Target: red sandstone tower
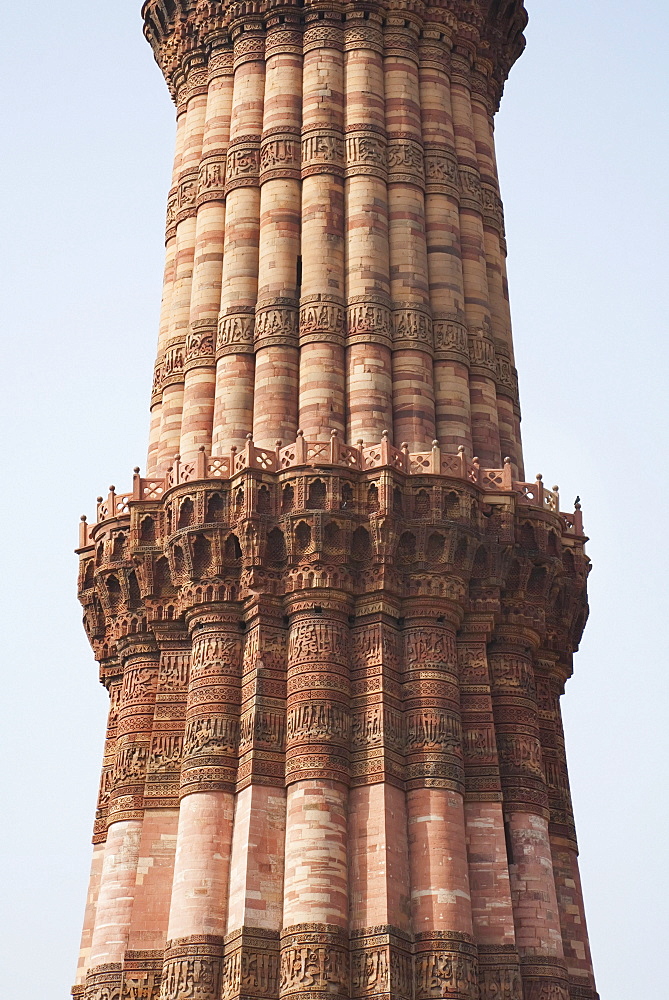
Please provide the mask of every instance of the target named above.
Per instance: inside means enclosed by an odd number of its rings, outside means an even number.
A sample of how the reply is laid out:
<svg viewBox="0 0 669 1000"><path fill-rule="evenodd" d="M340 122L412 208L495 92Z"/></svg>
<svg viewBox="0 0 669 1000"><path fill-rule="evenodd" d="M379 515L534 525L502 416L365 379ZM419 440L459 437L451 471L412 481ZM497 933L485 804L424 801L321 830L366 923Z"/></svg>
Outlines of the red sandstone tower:
<svg viewBox="0 0 669 1000"><path fill-rule="evenodd" d="M559 703L586 617L586 558L580 512L561 514L556 490L523 481L518 401L505 273L505 242L493 144L493 119L507 73L522 50L526 15L521 0L146 0L144 28L177 105L176 155L166 230L167 258L146 475L136 470L132 493L99 500L96 525L81 524L79 589L88 633L111 701L76 996L104 1000L596 1000L580 886Z"/></svg>

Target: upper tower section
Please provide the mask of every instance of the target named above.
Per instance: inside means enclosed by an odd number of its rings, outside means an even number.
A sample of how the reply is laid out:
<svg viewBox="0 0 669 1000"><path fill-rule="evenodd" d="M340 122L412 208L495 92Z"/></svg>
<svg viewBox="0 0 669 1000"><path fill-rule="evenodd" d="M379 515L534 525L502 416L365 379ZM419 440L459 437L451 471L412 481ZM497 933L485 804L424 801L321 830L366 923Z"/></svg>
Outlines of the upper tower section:
<svg viewBox="0 0 669 1000"><path fill-rule="evenodd" d="M526 15L522 2L470 0L355 2L317 0L228 3L151 0L144 6L145 30L177 106L176 158L168 204L165 283L152 399L149 471L167 471L177 455L191 463L201 450L217 458L245 447L249 438L262 449L293 446L300 438L321 447L334 437L352 448L379 446L382 440L422 455L437 445L455 461L459 453L487 468L501 469L506 458L522 478L519 405L505 267L506 245L494 147L493 120L509 69L522 50Z"/></svg>
<svg viewBox="0 0 669 1000"><path fill-rule="evenodd" d="M322 17L337 14L342 18L401 18L421 31L438 26L454 45L462 46L479 60L485 60L489 64L491 90L496 106L511 67L521 54L525 45L524 31L528 18L523 0L371 0L342 0L224 0L146 0L142 10L146 36L175 99L187 75L188 62L197 54L205 54L208 48L225 40L234 25L247 19L258 22L279 21L283 18Z"/></svg>

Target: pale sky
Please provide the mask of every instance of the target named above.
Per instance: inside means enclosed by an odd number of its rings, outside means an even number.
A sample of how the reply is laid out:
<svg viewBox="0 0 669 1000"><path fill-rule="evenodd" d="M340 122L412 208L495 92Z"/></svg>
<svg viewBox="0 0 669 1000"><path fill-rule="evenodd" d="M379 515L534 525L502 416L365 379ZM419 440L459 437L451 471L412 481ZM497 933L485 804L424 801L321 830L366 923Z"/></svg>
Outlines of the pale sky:
<svg viewBox="0 0 669 1000"><path fill-rule="evenodd" d="M1 120L1 320L4 336L2 403L6 448L2 465L2 698L0 702L1 802L0 966L3 995L35 1000L66 998L74 978L90 858L90 839L106 717L106 699L80 622L74 550L80 513L94 514L95 497L113 483L121 493L130 490L132 467L145 461L149 398L162 276L162 236L174 130L173 106L141 32L140 1L23 0L5 4L0 45ZM669 10L666 0L526 0L531 19L526 52L511 74L497 124L499 161L507 224L510 289L520 382L527 473L560 485L564 508L580 493L589 542L591 615L563 707L591 943L601 1000L667 1000L662 966L669 929L667 766L669 760L667 626L666 438L668 404L667 289Z"/></svg>

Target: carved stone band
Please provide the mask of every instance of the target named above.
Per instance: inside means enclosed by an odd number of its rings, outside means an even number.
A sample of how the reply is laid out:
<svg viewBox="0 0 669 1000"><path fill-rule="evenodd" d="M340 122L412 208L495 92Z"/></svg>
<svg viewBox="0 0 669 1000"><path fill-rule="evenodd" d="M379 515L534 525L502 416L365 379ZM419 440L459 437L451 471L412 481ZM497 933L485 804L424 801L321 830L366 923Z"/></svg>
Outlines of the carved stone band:
<svg viewBox="0 0 669 1000"><path fill-rule="evenodd" d="M480 1000L523 1000L523 987L517 950L512 946L504 946L498 947L486 945L478 945Z"/></svg>
<svg viewBox="0 0 669 1000"><path fill-rule="evenodd" d="M495 229L501 236L504 236L504 216L502 203L496 187L488 183L482 182L481 187L481 201L484 223L488 226Z"/></svg>
<svg viewBox="0 0 669 1000"><path fill-rule="evenodd" d="M387 174L386 139L382 134L361 127L346 131L346 176L367 175L377 176L385 181Z"/></svg>
<svg viewBox="0 0 669 1000"><path fill-rule="evenodd" d="M213 365L215 357L215 344L217 325L216 320L202 320L192 323L186 337L184 371L188 371L193 368Z"/></svg>
<svg viewBox="0 0 669 1000"><path fill-rule="evenodd" d="M344 171L345 149L343 133L336 129L321 129L315 130L311 129L302 133L302 165L301 174L303 178L316 173L333 173L343 177Z"/></svg>
<svg viewBox="0 0 669 1000"><path fill-rule="evenodd" d="M344 305L341 301L325 299L318 295L300 302L299 338L301 344L313 342L328 342L340 344L344 344L346 329L346 317Z"/></svg>
<svg viewBox="0 0 669 1000"><path fill-rule="evenodd" d="M332 13L329 19L323 21L307 23L305 28L303 46L304 55L314 50L327 49L333 49L341 51L343 47L343 30L337 14ZM329 12L325 11L326 19Z"/></svg>
<svg viewBox="0 0 669 1000"><path fill-rule="evenodd" d="M416 139L393 137L389 135L387 151L388 183L411 183L423 187L425 183L425 169L423 148L421 143Z"/></svg>
<svg viewBox="0 0 669 1000"><path fill-rule="evenodd" d="M508 359L500 355L497 355L496 362L496 380L499 392L511 398L514 402L518 402L519 398L518 381L518 375L517 370Z"/></svg>
<svg viewBox="0 0 669 1000"><path fill-rule="evenodd" d="M390 309L388 305L361 297L360 300L354 299L349 301L347 312L347 344L351 345L359 343L378 343L391 348L393 335Z"/></svg>
<svg viewBox="0 0 669 1000"><path fill-rule="evenodd" d="M381 997L397 1000L410 1000L413 996L413 960L411 944L406 936L391 926L380 926L353 932L351 936L351 997L355 999Z"/></svg>
<svg viewBox="0 0 669 1000"><path fill-rule="evenodd" d="M196 168L195 170L189 171L180 178L177 190L176 215L176 224L196 214L196 201L198 189L198 172Z"/></svg>
<svg viewBox="0 0 669 1000"><path fill-rule="evenodd" d="M460 202L462 208L468 208L474 211L481 212L482 208L481 203L481 183L478 171L468 166L459 165L460 192Z"/></svg>
<svg viewBox="0 0 669 1000"><path fill-rule="evenodd" d="M247 62L264 61L265 57L265 32L249 30L250 25L238 24L233 28L234 40L234 70Z"/></svg>
<svg viewBox="0 0 669 1000"><path fill-rule="evenodd" d="M260 151L259 146L260 136L246 136L231 143L228 149L226 165L226 193L239 187L257 186L259 181Z"/></svg>
<svg viewBox="0 0 669 1000"><path fill-rule="evenodd" d="M318 995L349 998L350 976L348 935L338 927L326 924L302 924L287 928L281 934L280 997L304 995L306 990L310 996Z"/></svg>
<svg viewBox="0 0 669 1000"><path fill-rule="evenodd" d="M202 935L170 942L165 954L160 1000L179 1000L188 994L201 1000L220 1000L221 972L223 949L222 939L208 935Z"/></svg>
<svg viewBox="0 0 669 1000"><path fill-rule="evenodd" d="M274 56L283 54L302 55L302 30L298 27L292 27L282 24L278 24L271 27L267 32L265 46L265 57L267 61Z"/></svg>
<svg viewBox="0 0 669 1000"><path fill-rule="evenodd" d="M414 967L415 1000L433 1000L446 996L463 1000L476 1000L478 996L478 968L476 947L466 935L446 932L428 933L416 935Z"/></svg>
<svg viewBox="0 0 669 1000"><path fill-rule="evenodd" d="M240 353L254 353L254 314L250 311L238 312L219 317L216 345L216 358L227 354Z"/></svg>
<svg viewBox="0 0 669 1000"><path fill-rule="evenodd" d="M233 1000L240 997L249 998L273 998L277 996L279 977L279 933L256 928L244 927L226 936L220 1000Z"/></svg>
<svg viewBox="0 0 669 1000"><path fill-rule="evenodd" d="M483 328L470 328L468 338L470 360L472 369L491 378L495 378L497 373L494 343L487 334L487 330Z"/></svg>
<svg viewBox="0 0 669 1000"><path fill-rule="evenodd" d="M433 321L435 360L454 360L469 364L468 332L465 325L456 318L435 317Z"/></svg>
<svg viewBox="0 0 669 1000"><path fill-rule="evenodd" d="M524 992L524 1000L570 1000L569 984L566 970L563 962L558 959L540 956L521 958L521 970Z"/></svg>
<svg viewBox="0 0 669 1000"><path fill-rule="evenodd" d="M87 973L85 993L86 1000L105 1000L109 997L120 997L122 986L122 965L118 963L109 963L104 965L96 966Z"/></svg>
<svg viewBox="0 0 669 1000"><path fill-rule="evenodd" d="M360 49L366 49L383 54L383 35L380 25L355 21L347 21L345 25L344 42L344 51L348 52Z"/></svg>
<svg viewBox="0 0 669 1000"><path fill-rule="evenodd" d="M432 320L427 310L411 306L404 306L397 304L392 307L393 337L393 346L394 350L405 349L417 349L432 354L433 350L433 341Z"/></svg>
<svg viewBox="0 0 669 1000"><path fill-rule="evenodd" d="M233 52L231 46L225 45L224 46L213 49L210 55L208 63L208 76L210 81L220 76L231 76L233 73Z"/></svg>
<svg viewBox="0 0 669 1000"><path fill-rule="evenodd" d="M454 151L446 147L438 147L430 146L425 148L425 176L427 193L443 193L459 199L460 189L460 180L457 159Z"/></svg>
<svg viewBox="0 0 669 1000"><path fill-rule="evenodd" d="M226 156L225 151L220 151L219 153L209 156L201 162L199 170L198 183L197 203L198 207L208 201L215 200L223 200L225 193Z"/></svg>
<svg viewBox="0 0 669 1000"><path fill-rule="evenodd" d="M259 304L256 309L254 333L255 350L272 346L281 346L298 347L298 312L296 303L291 300L278 300L271 303Z"/></svg>
<svg viewBox="0 0 669 1000"><path fill-rule="evenodd" d="M301 179L301 147L299 131L284 131L268 133L263 136L260 149L260 182L276 178L286 178Z"/></svg>
<svg viewBox="0 0 669 1000"><path fill-rule="evenodd" d="M163 357L162 366L162 377L161 381L163 390L167 385L176 384L183 381L185 353L185 345L180 342L173 345L168 346Z"/></svg>

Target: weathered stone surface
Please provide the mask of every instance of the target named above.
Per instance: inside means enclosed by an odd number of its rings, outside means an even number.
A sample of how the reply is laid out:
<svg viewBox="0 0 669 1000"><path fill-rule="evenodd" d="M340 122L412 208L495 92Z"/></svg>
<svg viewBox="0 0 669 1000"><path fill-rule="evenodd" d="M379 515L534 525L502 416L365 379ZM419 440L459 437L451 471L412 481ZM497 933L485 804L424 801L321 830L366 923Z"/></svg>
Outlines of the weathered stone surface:
<svg viewBox="0 0 669 1000"><path fill-rule="evenodd" d="M94 836L95 847L75 995L92 1000L312 1000L329 997L388 1000L596 1000L578 871L559 702L588 612L582 512L560 513L558 490L523 481L517 386L506 284L504 223L495 164L493 119L507 72L523 48L523 3L400 2L204 3L146 0L145 30L177 105L176 156L167 212L165 281L153 385L148 472L136 471L132 493L100 498L95 525L81 524L79 589L86 629L111 699Z"/></svg>

